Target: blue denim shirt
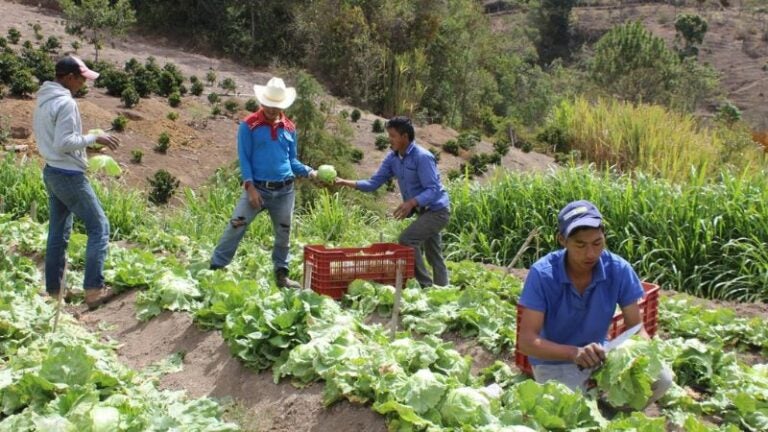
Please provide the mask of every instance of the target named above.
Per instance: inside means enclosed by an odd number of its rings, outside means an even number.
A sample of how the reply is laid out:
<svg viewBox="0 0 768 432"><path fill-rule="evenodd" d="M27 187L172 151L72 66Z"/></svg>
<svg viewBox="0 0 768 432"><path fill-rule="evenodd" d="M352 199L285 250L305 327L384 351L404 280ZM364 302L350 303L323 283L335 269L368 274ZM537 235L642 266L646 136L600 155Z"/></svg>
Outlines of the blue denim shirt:
<svg viewBox="0 0 768 432"><path fill-rule="evenodd" d="M644 296L644 291L637 275L628 262L619 256L604 250L593 270L592 281L583 294L579 294L571 282L566 272L565 263L566 253L564 249L548 254L533 264L527 276L519 302L523 307L544 313L544 322L540 335L544 339L560 344L576 346L584 346L590 343L604 343L617 305L622 308L638 301ZM560 364L569 362L540 360L530 357L531 364Z"/></svg>
<svg viewBox="0 0 768 432"><path fill-rule="evenodd" d="M257 127L251 130L246 122L240 122L237 139L239 162L243 182L252 181L281 181L295 176L306 177L312 169L297 160L297 137L295 132L291 132L281 128L277 132L277 140L272 139L270 127Z"/></svg>
<svg viewBox="0 0 768 432"><path fill-rule="evenodd" d="M415 197L419 207L428 208L432 211L439 210L449 207L449 197L441 182L434 155L412 141L409 145L403 157L394 151L390 151L375 174L369 180L356 181L356 188L365 192L370 192L374 191L391 178L396 176L403 200L403 202Z"/></svg>

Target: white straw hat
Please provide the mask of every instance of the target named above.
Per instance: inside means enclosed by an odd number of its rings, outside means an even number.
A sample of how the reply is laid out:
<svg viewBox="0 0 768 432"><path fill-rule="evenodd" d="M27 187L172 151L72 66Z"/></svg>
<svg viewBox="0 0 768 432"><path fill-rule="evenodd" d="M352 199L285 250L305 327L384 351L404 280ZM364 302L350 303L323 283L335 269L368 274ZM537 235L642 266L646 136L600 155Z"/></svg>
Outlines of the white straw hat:
<svg viewBox="0 0 768 432"><path fill-rule="evenodd" d="M286 87L284 81L280 78L274 77L269 80L266 86L258 85L254 85L253 87L255 95L259 102L262 106L285 109L292 105L296 98L296 90L291 87Z"/></svg>

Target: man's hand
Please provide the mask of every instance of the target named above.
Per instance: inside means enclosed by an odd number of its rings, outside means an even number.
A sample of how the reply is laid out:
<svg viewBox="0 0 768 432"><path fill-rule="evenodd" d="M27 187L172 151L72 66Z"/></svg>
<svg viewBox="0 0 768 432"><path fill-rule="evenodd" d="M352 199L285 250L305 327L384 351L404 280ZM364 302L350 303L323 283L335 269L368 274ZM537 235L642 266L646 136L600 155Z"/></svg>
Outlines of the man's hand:
<svg viewBox="0 0 768 432"><path fill-rule="evenodd" d="M342 179L337 177L335 181L334 180L334 185L338 186L354 188L356 187L356 182L351 180Z"/></svg>
<svg viewBox="0 0 768 432"><path fill-rule="evenodd" d="M311 168L308 174L308 178L312 180L316 180L317 178L317 171Z"/></svg>
<svg viewBox="0 0 768 432"><path fill-rule="evenodd" d="M404 202L398 206L395 210L393 215L397 219L403 219L409 216L414 208L418 206L418 202L414 198Z"/></svg>
<svg viewBox="0 0 768 432"><path fill-rule="evenodd" d="M603 346L597 343L591 343L591 344L578 348L572 361L582 369L593 368L602 364L606 356Z"/></svg>
<svg viewBox="0 0 768 432"><path fill-rule="evenodd" d="M263 199L256 187L251 184L248 184L247 189L248 196L249 202L252 208L260 208L263 204Z"/></svg>
<svg viewBox="0 0 768 432"><path fill-rule="evenodd" d="M120 144L120 140L116 136L105 134L96 136L96 143L108 146L111 150L115 150Z"/></svg>

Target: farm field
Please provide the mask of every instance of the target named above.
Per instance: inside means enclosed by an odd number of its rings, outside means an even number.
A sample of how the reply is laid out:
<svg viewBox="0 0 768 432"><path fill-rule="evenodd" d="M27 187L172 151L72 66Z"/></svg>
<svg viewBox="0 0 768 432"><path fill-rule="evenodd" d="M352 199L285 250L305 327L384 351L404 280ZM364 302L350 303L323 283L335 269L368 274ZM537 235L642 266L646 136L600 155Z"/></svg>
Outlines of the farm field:
<svg viewBox="0 0 768 432"><path fill-rule="evenodd" d="M759 303L736 306L665 293L659 310L660 338L650 346L675 369L679 385L659 405L628 417L620 415L608 421L591 398L576 396L557 386L539 386L516 372L512 355L515 337L515 306L522 284L517 278L472 262L451 262L453 287L424 290L410 286L403 295L401 332L391 344L385 324L392 307L392 288L358 281L340 303L308 291L279 290L272 286L266 236L254 231L251 246L224 272L208 271L206 237L185 236L183 231L161 230L146 221L129 239L112 244L106 268L109 284L127 292L104 308L88 313L75 304L67 307L64 321L117 343L116 357L139 372L162 360L176 357L178 369L156 378L161 388L187 390L191 397L215 397L225 405L225 418L236 421L245 430L289 430L333 427L342 430L428 429L453 430L503 430L504 426L524 425L541 430L585 428L589 430L622 430L630 424L657 430L763 430L762 396L765 391L766 307ZM10 288L7 309L11 317L18 314L15 298L40 303L36 293L41 285L38 264L45 245L45 226L25 218L13 220L7 215L3 218L4 285ZM39 421L64 394L48 393L49 404L30 404L2 422ZM84 258L84 235L74 234L70 246L70 285L78 286ZM298 244L317 242L320 230L311 225L325 220L310 213L298 217ZM350 224L337 241L341 244L357 243L372 229L362 220ZM505 390L499 397L484 396L481 389L494 382ZM24 338L10 342L8 350L24 350L29 342ZM471 403L477 403L465 418L453 416ZM59 411L59 416L78 425L70 412ZM377 221L388 233L397 227L385 221ZM545 411L539 410L543 402L555 404ZM198 430L219 430L208 425ZM52 305L44 304L49 317ZM42 319L37 325L51 326Z"/></svg>
<svg viewBox="0 0 768 432"><path fill-rule="evenodd" d="M0 2L0 431L328 431L397 432L654 431L768 431L768 178L765 167L765 99L768 52L768 10L750 0L733 7L704 2L572 2L573 57L544 66L536 63L532 39L494 45L476 28L477 47L461 64L491 68L465 71L467 82L483 81L470 91L424 59L430 50L418 46L394 58L401 63L402 106L417 119L416 140L434 155L451 200L451 218L443 237L451 285L421 289L414 279L405 283L396 334L389 333L396 293L394 287L356 279L338 301L311 291L276 288L271 262L272 226L263 214L252 223L232 264L220 271L209 270L211 254L241 192L235 133L239 120L257 108L250 87L279 74L298 90L299 98L288 114L299 123L300 158L313 166L333 163L342 178L365 178L374 172L389 150L381 115L354 106L355 96L342 91L306 63L247 66L172 37L137 30L104 43L95 62L92 46L66 32L64 15L31 2ZM589 199L604 212L608 249L626 258L644 281L661 286L656 338L626 342L594 375L596 387L580 395L557 383L538 384L516 367L517 306L528 267L558 245L555 232L557 209L574 199ZM67 252L66 284L74 295L63 304L42 294L49 207L32 126L34 84L52 74L52 58L72 48L103 74L77 99L85 129L106 128L123 142L116 151L89 149L89 158L113 157L119 176L92 167L89 175L111 225L105 280L120 295L96 310L87 310L83 297L86 238L82 222L76 221ZM372 196L299 178L291 239L290 278L302 281L304 246L357 247L394 241L407 223L390 217L402 198L393 182ZM718 91L681 110L689 76L675 75L665 89L669 95L647 103L596 90L588 76L599 39L633 37L649 46L681 48L676 16L700 13L710 26L693 66L677 51L660 51L675 74L687 67L718 68ZM508 1L504 11L483 15L478 2L456 1L418 18L441 22L435 46L447 48L470 40L461 25L484 25L507 38L545 2ZM674 384L665 397L647 408L643 404L663 363L675 372ZM373 1L346 5L339 16L374 22ZM308 32L329 9L320 1L293 23ZM398 41L361 33L369 50ZM393 262L372 265L374 271L393 270ZM336 65L343 80L360 78ZM246 5L226 10L241 15Z"/></svg>

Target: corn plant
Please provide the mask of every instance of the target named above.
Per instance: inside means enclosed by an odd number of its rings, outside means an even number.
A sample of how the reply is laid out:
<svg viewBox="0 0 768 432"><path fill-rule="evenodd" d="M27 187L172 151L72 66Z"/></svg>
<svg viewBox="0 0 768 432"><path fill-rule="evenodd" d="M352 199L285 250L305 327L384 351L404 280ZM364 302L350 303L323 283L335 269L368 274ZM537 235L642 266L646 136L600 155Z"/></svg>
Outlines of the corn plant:
<svg viewBox="0 0 768 432"><path fill-rule="evenodd" d="M21 163L16 163L13 153L8 153L4 158L0 159L0 212L8 213L17 218L29 213L34 201L36 208L36 221L42 222L48 219L48 200L39 166L27 159Z"/></svg>
<svg viewBox="0 0 768 432"><path fill-rule="evenodd" d="M660 283L666 287L708 297L745 300L768 299L765 281L768 257L762 247L768 240L768 182L764 174L721 172L719 182L710 181L699 172L691 171L685 182L678 185L645 174L621 175L606 170L597 172L588 168L567 168L545 175L508 173L483 186L464 181L454 182L450 189L453 214L446 235L447 250L450 257L489 261L501 265L507 264L517 252L530 232L538 228L541 234L523 255L520 265L527 266L546 253L559 247L555 239L556 215L561 207L571 200L586 199L593 201L604 214L609 248L628 259L643 278Z"/></svg>

